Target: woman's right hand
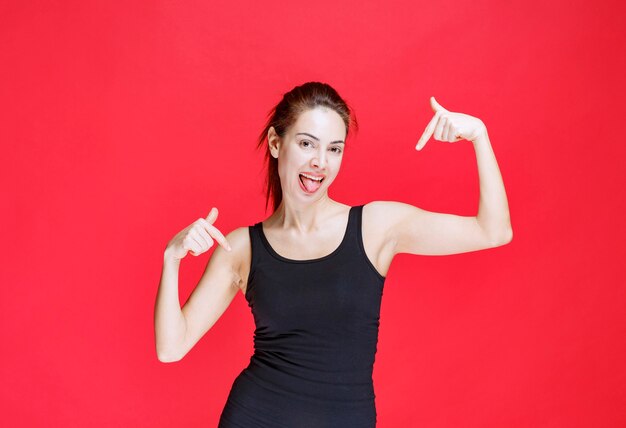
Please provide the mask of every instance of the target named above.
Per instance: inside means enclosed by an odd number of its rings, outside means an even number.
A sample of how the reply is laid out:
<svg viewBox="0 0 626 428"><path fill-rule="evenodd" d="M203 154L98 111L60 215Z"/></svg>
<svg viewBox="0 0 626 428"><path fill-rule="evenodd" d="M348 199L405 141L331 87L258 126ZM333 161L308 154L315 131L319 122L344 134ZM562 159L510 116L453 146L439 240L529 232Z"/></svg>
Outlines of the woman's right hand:
<svg viewBox="0 0 626 428"><path fill-rule="evenodd" d="M231 247L224 236L213 224L217 218L218 214L217 208L213 207L206 219L200 218L174 236L167 246L165 252L167 257L177 260L184 258L189 251L193 256L197 256L209 250L213 245L215 240L228 251L231 251Z"/></svg>

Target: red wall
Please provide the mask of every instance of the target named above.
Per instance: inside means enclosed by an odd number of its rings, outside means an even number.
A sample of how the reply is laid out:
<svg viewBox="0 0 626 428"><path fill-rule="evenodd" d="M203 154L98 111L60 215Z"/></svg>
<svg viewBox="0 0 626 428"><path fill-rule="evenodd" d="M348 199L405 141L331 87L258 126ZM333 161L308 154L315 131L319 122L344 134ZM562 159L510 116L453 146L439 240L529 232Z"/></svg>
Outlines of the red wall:
<svg viewBox="0 0 626 428"><path fill-rule="evenodd" d="M156 360L153 312L165 245L173 235L216 205L221 213L216 225L224 232L265 219L262 156L253 147L268 110L293 86L311 80L328 81L353 105L362 129L351 141L330 196L352 206L375 200L397 200L435 211L474 215L479 202L476 163L471 143L446 144L431 140L420 153L413 148L432 114L427 100L433 94L445 108L477 116L486 123L507 189L514 232L512 243L495 249L445 257L400 255L394 261L385 286L375 378L379 427L626 427L626 278L623 262L625 191L623 127L625 58L622 2L538 1L339 2L323 0L301 5L285 2L189 2L4 1L0 6L0 117L2 216L1 276L2 352L0 358L2 420L5 426L40 427L214 427L233 381L252 353L253 319L240 293L225 314L182 361L167 365ZM181 303L187 299L210 256L184 259L180 279Z"/></svg>

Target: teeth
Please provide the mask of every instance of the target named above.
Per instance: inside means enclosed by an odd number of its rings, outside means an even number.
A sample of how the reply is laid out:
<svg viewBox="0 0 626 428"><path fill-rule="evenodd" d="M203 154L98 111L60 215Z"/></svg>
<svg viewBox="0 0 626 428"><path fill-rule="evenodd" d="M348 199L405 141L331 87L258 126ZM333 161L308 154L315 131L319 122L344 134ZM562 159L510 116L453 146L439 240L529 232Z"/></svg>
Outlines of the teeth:
<svg viewBox="0 0 626 428"><path fill-rule="evenodd" d="M322 179L322 177L317 178L315 177L310 176L306 174L300 174L303 176L316 181L321 181Z"/></svg>

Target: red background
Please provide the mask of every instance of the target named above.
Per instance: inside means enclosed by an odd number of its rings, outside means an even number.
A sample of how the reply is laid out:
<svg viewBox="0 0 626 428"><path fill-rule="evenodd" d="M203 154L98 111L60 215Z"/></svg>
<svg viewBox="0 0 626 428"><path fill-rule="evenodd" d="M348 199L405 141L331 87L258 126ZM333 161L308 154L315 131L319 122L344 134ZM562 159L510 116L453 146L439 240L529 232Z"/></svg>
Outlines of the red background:
<svg viewBox="0 0 626 428"><path fill-rule="evenodd" d="M514 233L512 243L495 249L445 257L401 255L394 260L385 286L374 377L379 427L626 427L626 285L623 261L625 186L623 133L625 54L624 7L618 2L472 0L425 2L238 2L4 1L0 5L0 139L2 143L1 352L1 411L4 426L123 427L215 426L232 382L252 354L253 319L240 293L225 314L182 361L167 365L156 360L152 314L165 246L172 236L216 205L221 212L216 224L224 233L264 219L262 155L253 148L268 111L291 87L313 79L328 82L354 107L362 130L350 140L341 171L330 196L352 206L375 200L397 200L436 211L474 216L479 202L476 162L471 144L430 141L420 153L413 148L432 114L427 99L433 94L445 108L477 116L486 123L507 189ZM180 279L181 304L185 302L210 256L184 259Z"/></svg>

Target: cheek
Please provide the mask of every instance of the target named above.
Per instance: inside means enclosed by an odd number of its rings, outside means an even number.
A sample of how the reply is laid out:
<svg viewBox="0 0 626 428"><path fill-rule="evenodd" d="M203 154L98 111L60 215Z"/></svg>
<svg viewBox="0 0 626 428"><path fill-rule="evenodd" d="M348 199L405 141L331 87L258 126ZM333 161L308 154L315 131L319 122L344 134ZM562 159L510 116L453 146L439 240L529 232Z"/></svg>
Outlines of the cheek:
<svg viewBox="0 0 626 428"><path fill-rule="evenodd" d="M286 176L289 172L285 169L286 166L284 162L283 163L279 163L278 168L278 174L282 181L286 179Z"/></svg>
<svg viewBox="0 0 626 428"><path fill-rule="evenodd" d="M279 158L278 167L278 174L281 180L288 180L293 177L300 168L297 160L292 156L289 158L286 156Z"/></svg>
<svg viewBox="0 0 626 428"><path fill-rule="evenodd" d="M334 169L337 171L340 169L342 163L343 157L341 156L336 156L336 159L333 160L333 163L335 167Z"/></svg>
<svg viewBox="0 0 626 428"><path fill-rule="evenodd" d="M330 174L328 178L330 182L334 181L335 177L336 178L340 171L341 167L341 159L337 159L331 163L332 167L328 169Z"/></svg>
<svg viewBox="0 0 626 428"><path fill-rule="evenodd" d="M279 159L279 164L285 169L297 167L308 160L306 154L300 153L296 150L291 150L289 151L285 151Z"/></svg>

